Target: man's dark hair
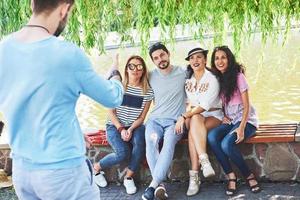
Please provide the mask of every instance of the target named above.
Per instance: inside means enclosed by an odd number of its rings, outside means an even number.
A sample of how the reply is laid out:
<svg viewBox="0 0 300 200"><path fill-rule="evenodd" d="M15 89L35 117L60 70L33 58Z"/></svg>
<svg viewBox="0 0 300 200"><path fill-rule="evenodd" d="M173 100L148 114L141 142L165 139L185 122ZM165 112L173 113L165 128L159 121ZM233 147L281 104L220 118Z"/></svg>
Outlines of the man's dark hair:
<svg viewBox="0 0 300 200"><path fill-rule="evenodd" d="M38 14L39 14L46 11L49 12L53 10L62 3L68 3L72 5L74 4L74 0L33 0L33 13Z"/></svg>
<svg viewBox="0 0 300 200"><path fill-rule="evenodd" d="M155 43L149 47L149 54L152 60L153 60L152 55L153 52L160 49L168 53L169 55L169 52L165 45L160 42L156 42L158 43Z"/></svg>

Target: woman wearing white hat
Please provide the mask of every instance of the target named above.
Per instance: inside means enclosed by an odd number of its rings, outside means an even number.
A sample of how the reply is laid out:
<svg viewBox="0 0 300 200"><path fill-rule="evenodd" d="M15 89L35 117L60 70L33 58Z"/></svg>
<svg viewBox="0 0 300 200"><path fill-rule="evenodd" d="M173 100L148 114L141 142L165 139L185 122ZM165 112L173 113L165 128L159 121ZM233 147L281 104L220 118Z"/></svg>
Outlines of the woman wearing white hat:
<svg viewBox="0 0 300 200"><path fill-rule="evenodd" d="M207 134L208 130L212 129L220 124L223 117L220 100L218 96L219 92L219 83L215 76L210 72L206 66L207 62L207 55L208 51L201 48L195 48L190 51L185 59L190 62L187 68L188 74L188 78L185 83L185 89L188 101L188 107L187 112L183 113L178 119L176 125L176 132L182 132L185 127L189 130L188 132L189 150L191 162L191 170L189 170L190 179L189 183L189 187L187 191L187 196L191 196L197 194L200 186L199 169L199 165L200 163L204 178L205 177L210 177L216 174L215 173L211 165L206 152Z"/></svg>

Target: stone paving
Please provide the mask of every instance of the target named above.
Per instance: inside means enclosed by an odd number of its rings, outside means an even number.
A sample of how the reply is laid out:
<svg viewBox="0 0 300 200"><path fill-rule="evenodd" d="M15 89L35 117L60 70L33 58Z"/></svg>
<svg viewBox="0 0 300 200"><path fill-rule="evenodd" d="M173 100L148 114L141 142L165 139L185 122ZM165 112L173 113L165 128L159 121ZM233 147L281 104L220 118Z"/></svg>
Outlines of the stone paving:
<svg viewBox="0 0 300 200"><path fill-rule="evenodd" d="M187 187L187 183L180 183L176 182L178 183L167 184L167 188L170 200L221 200L225 199L238 200L294 200L300 200L300 183L262 183L263 191L257 194L251 193L248 188L245 184L239 183L239 189L237 195L233 197L229 198L224 194L224 185L220 183L203 183L201 186L201 190L199 194L192 197L188 197L185 195ZM140 186L137 194L133 195L127 195L123 186L119 185L112 184L105 188L101 188L101 200L141 200L141 196L146 186Z"/></svg>
<svg viewBox="0 0 300 200"><path fill-rule="evenodd" d="M187 183L182 183L176 182L171 184L169 183L167 184L167 188L169 196L169 200L222 200L226 199L233 200L300 200L300 183L262 183L263 191L257 194L253 194L249 191L248 187L244 184L239 184L239 189L237 195L233 197L229 198L224 194L224 185L220 183L203 183L201 186L201 190L199 194L195 196L188 198L185 194L187 187ZM133 195L127 195L123 186L121 185L111 184L106 188L101 188L101 200L141 200L141 196L146 186L140 186L137 194ZM0 191L0 200L18 200L14 192L13 188L2 188Z"/></svg>

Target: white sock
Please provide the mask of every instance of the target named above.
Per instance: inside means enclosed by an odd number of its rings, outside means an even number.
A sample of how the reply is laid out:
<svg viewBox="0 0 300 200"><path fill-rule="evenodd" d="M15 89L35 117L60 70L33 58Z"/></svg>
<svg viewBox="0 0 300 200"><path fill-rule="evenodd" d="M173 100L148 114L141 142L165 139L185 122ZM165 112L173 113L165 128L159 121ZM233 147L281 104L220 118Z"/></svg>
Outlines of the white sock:
<svg viewBox="0 0 300 200"><path fill-rule="evenodd" d="M157 188L159 184L155 181L153 180L152 180L149 186L149 187L153 187L155 190Z"/></svg>

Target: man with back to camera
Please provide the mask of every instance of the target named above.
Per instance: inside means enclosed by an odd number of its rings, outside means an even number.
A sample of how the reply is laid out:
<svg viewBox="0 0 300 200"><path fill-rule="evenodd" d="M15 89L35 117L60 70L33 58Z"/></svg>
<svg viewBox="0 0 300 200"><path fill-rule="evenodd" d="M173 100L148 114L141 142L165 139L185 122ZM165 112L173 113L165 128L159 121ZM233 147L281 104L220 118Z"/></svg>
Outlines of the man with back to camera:
<svg viewBox="0 0 300 200"><path fill-rule="evenodd" d="M113 70L111 77L118 80L106 80L96 74L93 70L91 64L81 49L72 43L60 40L56 38L62 32L67 22L74 0L32 0L31 4L33 13L28 23L18 31L7 36L0 44L0 110L6 116L9 133L8 138L13 160L13 180L16 193L20 200L73 200L100 199L99 189L93 182L91 164L86 160L84 139L75 111L75 107L80 94L84 94L107 107L116 107L121 104L123 96L123 89L118 70Z"/></svg>
<svg viewBox="0 0 300 200"><path fill-rule="evenodd" d="M165 187L162 183L165 179L173 158L176 143L181 139L183 133L176 133L175 128L176 120L181 114L185 112L185 94L184 87L186 75L185 69L170 64L170 53L163 43L158 42L152 45L149 50L149 54L153 62L158 68L150 72L150 84L154 92L154 107L146 124L146 158L151 171L152 179L150 185L146 189L142 197L143 200L150 200L154 199L154 196L160 200L168 198ZM163 140L163 144L160 153L159 150L159 143Z"/></svg>

